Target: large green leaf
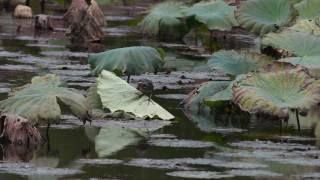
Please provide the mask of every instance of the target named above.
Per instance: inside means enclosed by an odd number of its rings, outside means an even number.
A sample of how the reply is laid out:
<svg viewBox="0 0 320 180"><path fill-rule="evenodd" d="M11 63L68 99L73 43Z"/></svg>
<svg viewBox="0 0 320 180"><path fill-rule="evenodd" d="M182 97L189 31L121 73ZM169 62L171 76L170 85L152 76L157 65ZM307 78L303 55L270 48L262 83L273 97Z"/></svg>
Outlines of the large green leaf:
<svg viewBox="0 0 320 180"><path fill-rule="evenodd" d="M318 22L318 18L317 20L299 20L291 27L288 29L296 31L309 33L316 36L320 36L320 26Z"/></svg>
<svg viewBox="0 0 320 180"><path fill-rule="evenodd" d="M304 0L299 3L295 4L294 7L298 10L299 14L299 19L304 19L311 20L315 18L320 17L320 1L318 0Z"/></svg>
<svg viewBox="0 0 320 180"><path fill-rule="evenodd" d="M119 48L100 53L94 54L90 54L88 60L89 64L91 65L92 73L96 75L100 74L101 70L106 70L127 75L138 75L147 72L156 72L162 68L164 62L159 53L156 49L150 47L140 46L135 46L133 47Z"/></svg>
<svg viewBox="0 0 320 180"><path fill-rule="evenodd" d="M295 31L291 30L287 30L280 33L272 33L268 34L264 37L262 41L263 45L268 45L273 47L277 49L280 49L285 50L297 56L305 57L308 56L319 56L320 54L320 37L314 36L308 33Z"/></svg>
<svg viewBox="0 0 320 180"><path fill-rule="evenodd" d="M85 97L75 90L68 88L60 87L58 83L51 83L54 81L42 82L36 81L40 78L36 78L32 81L35 83L31 84L7 99L0 102L0 109L20 115L30 120L34 123L44 123L56 121L60 121L61 111L60 105L64 105L69 108L71 112L82 120L86 120L88 117L88 109Z"/></svg>
<svg viewBox="0 0 320 180"><path fill-rule="evenodd" d="M209 30L222 30L220 31L230 30L233 26L237 25L237 22L234 17L234 13L235 7L230 6L225 3L224 1L220 0L215 0L217 1L204 2L200 2L195 4L191 7L186 10L186 16L191 17L195 16L195 19L201 23L205 24Z"/></svg>
<svg viewBox="0 0 320 180"><path fill-rule="evenodd" d="M230 82L231 81L213 81L202 84L199 88L198 88L189 93L188 97L183 100L183 104L184 104L186 109L191 111L193 113L199 113L202 111L206 111L206 106L204 102L204 98L211 96L227 88Z"/></svg>
<svg viewBox="0 0 320 180"><path fill-rule="evenodd" d="M236 12L235 15L241 27L247 29L256 34L261 35L265 34L269 32L274 31L283 26L289 25L291 21L295 14L293 10L292 5L289 0L247 0L242 3L239 8Z"/></svg>
<svg viewBox="0 0 320 180"><path fill-rule="evenodd" d="M310 74L314 77L320 77L320 64L319 62L320 56L314 56L310 57L292 57L281 59L278 61L290 63L294 65L300 65L307 68L310 72Z"/></svg>
<svg viewBox="0 0 320 180"><path fill-rule="evenodd" d="M298 57L292 57L281 60L282 61L289 62L293 64L299 64L305 67L310 68L314 70L318 69L319 65L320 53L320 36L315 36L309 33L305 32L301 32L293 30L286 30L278 34L274 33L268 34L262 41L263 45L268 45L278 49L285 50Z"/></svg>
<svg viewBox="0 0 320 180"><path fill-rule="evenodd" d="M272 63L272 59L270 57L255 53L243 52L237 52L232 50L228 51L223 50L218 52L214 53L208 62L208 66L213 69L217 69L222 70L228 74L236 76L241 74L245 74L252 71L258 70L259 68L271 63Z"/></svg>
<svg viewBox="0 0 320 180"><path fill-rule="evenodd" d="M233 88L233 101L243 110L252 113L263 113L284 118L288 118L288 109L301 109L306 110L320 102L320 81L311 78L305 69L291 65L287 63L276 63L265 67L259 72L248 74L246 78L236 83Z"/></svg>
<svg viewBox="0 0 320 180"><path fill-rule="evenodd" d="M246 75L242 74L243 75L238 75L234 81L230 81L229 85L220 91L217 92L211 96L204 98L204 102L207 106L212 107L213 107L221 102L228 101L232 100L232 90L234 83L239 81L245 78Z"/></svg>
<svg viewBox="0 0 320 180"><path fill-rule="evenodd" d="M179 35L179 29L180 31L184 28L184 24L181 20L184 16L183 11L186 7L181 2L167 1L169 2L164 2L156 5L149 10L147 15L140 24L143 28L143 32L156 36L160 34L168 34L173 35L178 33Z"/></svg>
<svg viewBox="0 0 320 180"><path fill-rule="evenodd" d="M98 154L99 157L104 157L112 154L124 148L129 145L132 145L138 142L147 136L148 135L144 132L138 129L129 128L123 127L116 125L107 125L100 129L98 136L96 136L95 141L95 150Z"/></svg>
<svg viewBox="0 0 320 180"><path fill-rule="evenodd" d="M148 97L144 95L139 91L130 85L120 78L116 76L111 72L103 70L97 80L97 91L101 99L102 104L104 108L107 108L113 113L117 111L123 111L127 113L130 113L140 118L160 118L166 120L172 119L175 117L167 111Z"/></svg>

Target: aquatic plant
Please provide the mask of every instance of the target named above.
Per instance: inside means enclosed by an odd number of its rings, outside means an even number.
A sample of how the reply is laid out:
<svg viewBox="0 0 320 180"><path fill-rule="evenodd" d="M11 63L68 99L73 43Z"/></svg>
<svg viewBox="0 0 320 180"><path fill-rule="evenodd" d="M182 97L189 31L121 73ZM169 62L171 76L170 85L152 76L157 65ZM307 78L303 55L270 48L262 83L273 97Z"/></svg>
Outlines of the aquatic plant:
<svg viewBox="0 0 320 180"><path fill-rule="evenodd" d="M128 82L130 79L130 75L137 75L142 74L146 72L151 72L156 73L161 69L164 64L163 58L161 53L155 49L150 47L142 46L135 46L131 47L128 47L115 49L100 53L94 54L89 54L88 61L91 66L92 72L95 75L99 75L102 70L106 70L114 72L120 75L128 75Z"/></svg>
<svg viewBox="0 0 320 180"><path fill-rule="evenodd" d="M97 92L100 97L103 108L109 109L111 113L114 113L120 111L134 115L135 117L147 119L145 118L158 118L166 120L170 120L175 117L151 99L135 88L130 85L120 78L111 72L103 70L100 75L97 79Z"/></svg>
<svg viewBox="0 0 320 180"><path fill-rule="evenodd" d="M304 0L300 2L294 5L294 6L298 11L299 15L299 19L302 20L312 20L316 18L320 17L320 1L316 0Z"/></svg>
<svg viewBox="0 0 320 180"><path fill-rule="evenodd" d="M304 112L320 102L320 81L313 79L303 67L296 67L288 63L274 63L263 68L256 72L250 73L243 79L235 83L233 87L233 102L237 104L242 110L252 113L259 113L266 114L282 118L289 118L289 110L295 110Z"/></svg>
<svg viewBox="0 0 320 180"><path fill-rule="evenodd" d="M259 35L263 35L270 32L275 31L284 26L288 26L293 19L294 19L296 15L294 10L290 1L286 0L250 0L242 2L238 10L236 11L235 16L239 23L241 27L245 28L251 32Z"/></svg>
<svg viewBox="0 0 320 180"><path fill-rule="evenodd" d="M62 113L61 106L65 106L70 109L71 113L80 118L84 123L88 120L88 108L85 97L77 91L77 90L61 86L60 80L54 76L50 78L50 75L45 77L36 77L33 79L31 84L24 86L21 90L17 91L14 95L0 102L0 108L1 110L19 115L28 119L35 124L49 124L55 122L59 122ZM43 80L47 78L47 80Z"/></svg>
<svg viewBox="0 0 320 180"><path fill-rule="evenodd" d="M206 27L210 30L216 30L227 31L231 30L232 27L237 25L237 22L234 17L234 13L235 7L230 6L225 3L224 1L220 0L215 0L217 1L204 2L200 2L195 4L189 8L185 10L185 16L188 18L193 18L197 21L206 25Z"/></svg>
<svg viewBox="0 0 320 180"><path fill-rule="evenodd" d="M249 73L249 72L254 71L268 64L272 63L272 58L258 53L242 52L238 52L233 50L225 51L224 49L213 54L211 58L209 60L207 64L212 69L217 69L222 70L226 73L233 76L237 76L237 75Z"/></svg>
<svg viewBox="0 0 320 180"><path fill-rule="evenodd" d="M288 62L294 64L298 64L311 69L311 73L315 76L319 76L318 72L320 68L319 64L320 50L320 36L315 36L309 33L305 32L301 32L293 30L286 30L280 33L272 33L268 34L263 38L262 43L265 46L271 46L276 49L288 52L291 56L283 58L279 61Z"/></svg>
<svg viewBox="0 0 320 180"><path fill-rule="evenodd" d="M183 10L187 7L183 4L184 3L172 1L169 1L158 4L157 4L153 7L146 13L148 13L144 18L140 24L144 33L154 36L169 35L177 38L181 37L186 33L187 33L186 27L182 19L184 16Z"/></svg>

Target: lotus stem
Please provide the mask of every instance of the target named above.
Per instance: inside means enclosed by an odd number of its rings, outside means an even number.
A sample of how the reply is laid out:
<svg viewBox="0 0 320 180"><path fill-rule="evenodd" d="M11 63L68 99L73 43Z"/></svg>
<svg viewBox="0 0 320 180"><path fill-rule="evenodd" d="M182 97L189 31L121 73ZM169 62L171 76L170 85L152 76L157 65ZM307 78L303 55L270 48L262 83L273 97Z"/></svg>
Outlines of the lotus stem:
<svg viewBox="0 0 320 180"><path fill-rule="evenodd" d="M45 0L41 0L41 4L40 2L41 6L41 13L43 14L45 10Z"/></svg>
<svg viewBox="0 0 320 180"><path fill-rule="evenodd" d="M49 152L51 150L50 143L49 131L50 127L50 123L48 122L46 130L46 134L47 146L47 151Z"/></svg>
<svg viewBox="0 0 320 180"><path fill-rule="evenodd" d="M127 83L130 83L130 77L132 76L128 75L127 78Z"/></svg>
<svg viewBox="0 0 320 180"><path fill-rule="evenodd" d="M297 108L296 111L296 117L299 134L301 131L300 123L299 116L299 112Z"/></svg>
<svg viewBox="0 0 320 180"><path fill-rule="evenodd" d="M213 51L212 43L213 35L213 31L209 30L210 32L210 52L212 55Z"/></svg>
<svg viewBox="0 0 320 180"><path fill-rule="evenodd" d="M280 137L282 134L282 118L280 121Z"/></svg>

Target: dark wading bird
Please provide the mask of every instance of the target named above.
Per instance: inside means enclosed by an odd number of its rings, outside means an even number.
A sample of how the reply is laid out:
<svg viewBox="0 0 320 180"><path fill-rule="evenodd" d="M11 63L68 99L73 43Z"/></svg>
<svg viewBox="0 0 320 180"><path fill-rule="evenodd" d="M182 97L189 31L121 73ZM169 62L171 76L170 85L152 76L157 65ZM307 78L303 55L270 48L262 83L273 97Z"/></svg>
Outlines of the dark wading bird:
<svg viewBox="0 0 320 180"><path fill-rule="evenodd" d="M150 80L146 79L142 79L138 81L137 89L143 93L143 95L145 95L149 97L149 99L150 101L153 94L154 88L153 82Z"/></svg>

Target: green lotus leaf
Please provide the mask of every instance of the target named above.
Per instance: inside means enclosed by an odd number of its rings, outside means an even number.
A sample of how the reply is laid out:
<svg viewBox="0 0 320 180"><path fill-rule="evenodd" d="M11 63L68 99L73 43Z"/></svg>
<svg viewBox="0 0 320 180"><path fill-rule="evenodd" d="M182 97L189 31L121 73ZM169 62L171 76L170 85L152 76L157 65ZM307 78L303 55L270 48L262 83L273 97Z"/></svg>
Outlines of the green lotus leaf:
<svg viewBox="0 0 320 180"><path fill-rule="evenodd" d="M317 22L317 20L298 20L295 25L289 28L291 30L302 32L310 33L311 34L316 36L320 36L320 26Z"/></svg>
<svg viewBox="0 0 320 180"><path fill-rule="evenodd" d="M280 33L273 33L267 34L264 38L263 37L262 44L267 46L271 46L277 49L281 49L289 52L297 56L304 57L319 56L320 54L320 37L314 36L308 33L295 31L293 30L286 30Z"/></svg>
<svg viewBox="0 0 320 180"><path fill-rule="evenodd" d="M235 76L241 74L245 74L249 72L254 71L268 64L272 63L272 59L270 57L259 54L246 52L237 52L232 50L228 51L223 50L218 52L214 53L208 62L208 66L213 69L217 69L222 70L228 74Z"/></svg>
<svg viewBox="0 0 320 180"><path fill-rule="evenodd" d="M308 68L309 71L311 76L314 77L320 77L320 65L319 60L320 56L312 56L308 57L308 56L306 57L292 57L281 59L278 61L283 62L290 63L294 65L300 65L306 68Z"/></svg>
<svg viewBox="0 0 320 180"><path fill-rule="evenodd" d="M124 148L129 145L132 145L137 143L141 140L147 137L147 134L139 129L129 128L123 127L116 125L107 125L100 129L100 131L98 135L95 139L95 150L97 153L99 157L104 157L112 154Z"/></svg>
<svg viewBox="0 0 320 180"><path fill-rule="evenodd" d="M97 87L98 86L94 85L88 89L87 92L87 98L86 96L87 103L89 107L90 111L90 116L96 118L104 118L108 116L109 115L108 112L104 111L103 108L100 97L97 92Z"/></svg>
<svg viewBox="0 0 320 180"><path fill-rule="evenodd" d="M276 64L268 65L259 72L248 74L246 78L236 83L233 87L233 101L243 110L252 113L261 113L276 116L282 118L286 118L289 116L288 111L290 109L308 110L313 106L319 103L320 99L320 81L311 78L307 71L301 67L296 67L287 63L274 63Z"/></svg>
<svg viewBox="0 0 320 180"><path fill-rule="evenodd" d="M242 2L238 10L236 11L235 16L238 21L240 26L254 33L259 35L263 35L272 31L278 30L281 27L289 25L293 18L295 13L289 0L249 0Z"/></svg>
<svg viewBox="0 0 320 180"><path fill-rule="evenodd" d="M299 14L299 19L304 19L311 20L315 18L320 17L320 1L318 0L304 0L299 3L295 4L294 7L298 10Z"/></svg>
<svg viewBox="0 0 320 180"><path fill-rule="evenodd" d="M60 77L55 74L46 74L48 75L40 76L36 76L32 78L31 82L32 84L41 83L55 84L57 86L63 85L63 83L60 79Z"/></svg>
<svg viewBox="0 0 320 180"><path fill-rule="evenodd" d="M224 1L220 0L215 0L217 1L204 2L200 2L195 4L186 10L186 16L189 17L195 17L195 19L201 23L205 24L209 30L219 30L224 31L233 29L232 28L232 27L237 25L237 22L234 17L234 13L235 7L227 5Z"/></svg>
<svg viewBox="0 0 320 180"><path fill-rule="evenodd" d="M204 102L204 98L209 97L227 88L230 82L231 81L213 81L202 84L199 88L198 88L189 93L188 97L183 100L183 103L186 109L189 110L194 113L199 113L200 111L204 111L206 110L206 106Z"/></svg>
<svg viewBox="0 0 320 180"><path fill-rule="evenodd" d="M111 72L103 70L97 80L97 92L100 96L103 107L109 109L113 113L117 111L123 111L127 113L130 113L140 118L160 118L166 120L172 119L175 117L167 111L148 97L144 95L139 91L130 85L120 78L116 76Z"/></svg>
<svg viewBox="0 0 320 180"><path fill-rule="evenodd" d="M229 101L232 100L232 90L234 83L239 81L245 78L245 77L244 73L243 75L238 75L236 79L234 81L230 81L229 85L225 88L220 91L217 92L211 96L204 98L204 102L207 106L212 107L213 107L221 102Z"/></svg>
<svg viewBox="0 0 320 180"><path fill-rule="evenodd" d="M150 47L140 46L131 47L121 48L115 49L100 53L94 54L90 54L88 60L89 64L91 65L92 73L96 75L100 74L101 70L106 70L122 74L129 75L137 75L142 74L146 72L156 72L161 69L164 63L160 55L156 49Z"/></svg>
<svg viewBox="0 0 320 180"><path fill-rule="evenodd" d="M88 117L88 108L85 97L75 90L69 88L63 87L58 86L57 83L49 83L52 81L48 81L48 83L38 83L32 84L19 91L14 95L5 100L0 101L0 108L4 111L11 112L17 114L30 120L34 123L45 123L56 122L60 120L61 113L61 105L63 105L70 109L71 113L83 120L86 120Z"/></svg>
<svg viewBox="0 0 320 180"><path fill-rule="evenodd" d="M180 19L184 17L183 11L186 7L183 3L179 2L169 1L168 2L164 2L159 4L157 4L148 11L148 13L145 17L140 24L143 30L143 32L152 35L157 36L160 34L179 35L179 34L185 27L184 23Z"/></svg>

